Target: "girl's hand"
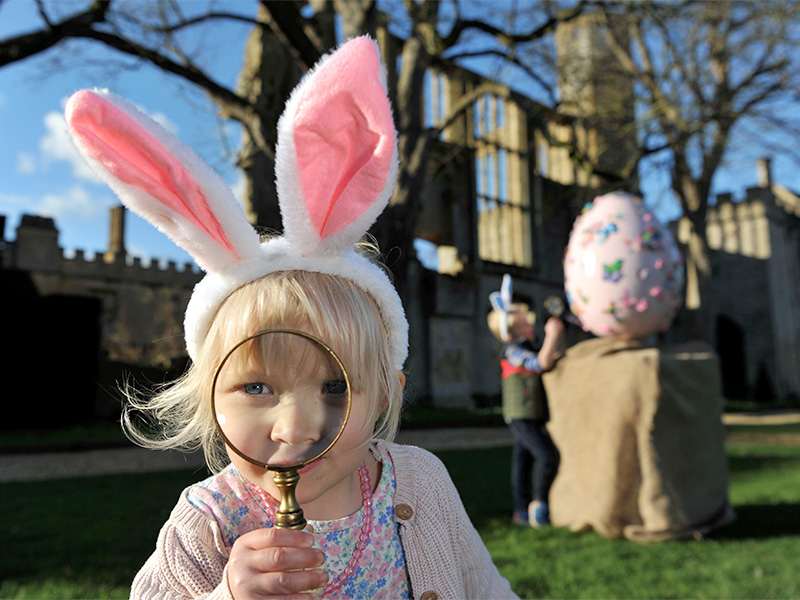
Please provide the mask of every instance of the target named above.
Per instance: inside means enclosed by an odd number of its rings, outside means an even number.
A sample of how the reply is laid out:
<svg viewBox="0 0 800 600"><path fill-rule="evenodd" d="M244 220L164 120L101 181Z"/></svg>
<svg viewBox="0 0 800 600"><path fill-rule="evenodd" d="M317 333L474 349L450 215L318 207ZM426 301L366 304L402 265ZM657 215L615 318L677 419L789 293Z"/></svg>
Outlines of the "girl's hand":
<svg viewBox="0 0 800 600"><path fill-rule="evenodd" d="M559 318L555 317L550 317L545 324L544 328L545 334L556 337L560 335L564 328L564 324Z"/></svg>
<svg viewBox="0 0 800 600"><path fill-rule="evenodd" d="M234 543L228 563L227 571L228 585L232 595L237 600L279 597L290 599L314 597L310 591L323 587L328 581L327 571L323 568L324 556L320 550L313 547L313 537L309 532L287 529L265 528L250 532L242 536Z"/></svg>

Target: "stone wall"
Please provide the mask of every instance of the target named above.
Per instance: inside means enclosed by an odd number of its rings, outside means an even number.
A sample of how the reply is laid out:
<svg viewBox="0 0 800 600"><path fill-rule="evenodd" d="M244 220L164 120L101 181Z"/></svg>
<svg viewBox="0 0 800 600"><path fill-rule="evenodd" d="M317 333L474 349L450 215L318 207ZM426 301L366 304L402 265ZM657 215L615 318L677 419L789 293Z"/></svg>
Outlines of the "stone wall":
<svg viewBox="0 0 800 600"><path fill-rule="evenodd" d="M190 263L179 267L172 261L162 268L156 261L146 266L139 258L126 256L123 251L112 255L100 254L90 257L78 249L73 257L67 257L58 244L58 231L53 219L24 215L16 232L16 239L5 243L0 259L4 271L19 271L27 274L39 297L61 296L99 300L100 348L103 359L148 367L166 367L185 355L182 321L191 291L201 277L200 271ZM35 314L19 315L21 320L38 318Z"/></svg>

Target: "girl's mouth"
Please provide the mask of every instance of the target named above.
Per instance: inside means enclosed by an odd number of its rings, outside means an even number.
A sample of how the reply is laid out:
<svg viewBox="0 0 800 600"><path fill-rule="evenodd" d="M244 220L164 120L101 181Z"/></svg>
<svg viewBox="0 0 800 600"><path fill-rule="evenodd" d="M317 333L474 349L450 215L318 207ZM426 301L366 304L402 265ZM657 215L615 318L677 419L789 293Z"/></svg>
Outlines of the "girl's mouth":
<svg viewBox="0 0 800 600"><path fill-rule="evenodd" d="M303 474L308 472L316 468L324 459L324 457L321 457L308 464L298 470L298 474L302 475Z"/></svg>

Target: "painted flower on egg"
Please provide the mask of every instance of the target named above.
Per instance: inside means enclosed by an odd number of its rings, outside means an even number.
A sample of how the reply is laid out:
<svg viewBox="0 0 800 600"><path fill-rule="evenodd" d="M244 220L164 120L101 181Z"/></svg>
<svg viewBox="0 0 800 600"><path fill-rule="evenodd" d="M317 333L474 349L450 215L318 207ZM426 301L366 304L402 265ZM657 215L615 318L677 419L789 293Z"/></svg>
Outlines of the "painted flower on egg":
<svg viewBox="0 0 800 600"><path fill-rule="evenodd" d="M585 329L599 336L642 337L668 328L683 298L682 290L684 278L681 256L673 236L643 204L639 198L623 192L614 192L596 198L575 221L564 260L565 286L571 310L580 320Z"/></svg>

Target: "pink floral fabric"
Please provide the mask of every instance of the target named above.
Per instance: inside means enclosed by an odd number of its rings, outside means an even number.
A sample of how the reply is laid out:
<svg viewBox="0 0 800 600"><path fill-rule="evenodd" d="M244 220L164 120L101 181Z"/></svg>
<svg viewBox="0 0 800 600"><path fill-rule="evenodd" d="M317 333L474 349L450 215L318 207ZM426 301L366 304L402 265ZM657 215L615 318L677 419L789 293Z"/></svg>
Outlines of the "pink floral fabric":
<svg viewBox="0 0 800 600"><path fill-rule="evenodd" d="M380 480L373 496L373 524L370 540L352 576L344 582L338 594L323 596L332 599L356 598L373 599L410 599L410 587L403 549L394 517L393 499L396 485L393 465L390 459L381 455L373 448L376 458L383 463ZM230 464L225 470L191 487L187 495L188 501L196 508L217 521L227 546L231 547L238 537L257 528L274 526L255 492L253 493L235 468ZM362 527L364 513L363 508L352 515L333 521L309 521L319 546L326 555L326 567L332 581L347 567L352 556Z"/></svg>

